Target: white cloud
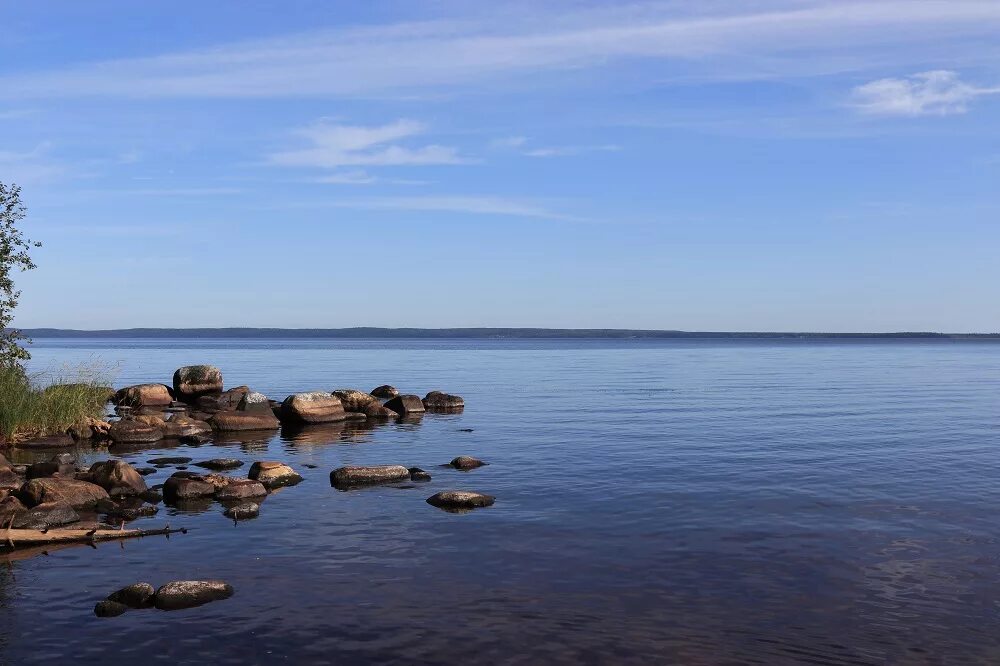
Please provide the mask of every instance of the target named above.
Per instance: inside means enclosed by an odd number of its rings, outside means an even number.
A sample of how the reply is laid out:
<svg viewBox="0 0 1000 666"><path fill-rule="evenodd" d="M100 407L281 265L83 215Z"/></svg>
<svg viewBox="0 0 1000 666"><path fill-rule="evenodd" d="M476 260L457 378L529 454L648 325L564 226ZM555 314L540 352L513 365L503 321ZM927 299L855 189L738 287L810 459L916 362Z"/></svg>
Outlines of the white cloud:
<svg viewBox="0 0 1000 666"><path fill-rule="evenodd" d="M701 77L724 78L736 75L777 78L791 71L803 75L868 68L876 55L902 63L926 61L928 44L937 49L945 39L953 57L986 59L993 55L982 47L982 39L991 39L1000 27L1000 4L994 0L758 0L754 2L665 3L647 2L626 6L594 7L572 11L543 3L521 12L471 5L464 9L483 13L453 20L317 31L235 43L151 57L112 60L47 71L32 71L0 77L0 97L21 100L34 97L115 96L134 97L274 97L312 95L373 95L482 82L499 76L604 66L625 59L648 58L672 60L697 70Z"/></svg>
<svg viewBox="0 0 1000 666"><path fill-rule="evenodd" d="M536 203L491 196L425 196L421 197L389 197L358 199L332 202L328 204L335 207L368 210L390 210L432 212L444 212L466 214L489 215L569 221L584 221L580 218L556 212Z"/></svg>
<svg viewBox="0 0 1000 666"><path fill-rule="evenodd" d="M885 78L873 81L857 87L853 90L852 99L854 107L863 113L875 115L900 116L950 115L966 113L971 102L982 96L1000 93L1000 88L989 88L977 87L962 81L956 72L947 70L935 70L915 74L905 78Z"/></svg>
<svg viewBox="0 0 1000 666"><path fill-rule="evenodd" d="M331 124L322 121L295 133L311 144L305 148L275 153L268 156L268 162L277 166L300 167L337 168L347 166L394 166L462 164L471 161L462 157L455 148L433 144L416 147L406 147L392 142L424 133L426 129L422 124L406 119L385 125L372 127Z"/></svg>
<svg viewBox="0 0 1000 666"><path fill-rule="evenodd" d="M613 152L621 150L620 146L612 144L600 145L564 146L543 147L527 150L523 154L530 157L558 157L578 155L586 153L597 152Z"/></svg>

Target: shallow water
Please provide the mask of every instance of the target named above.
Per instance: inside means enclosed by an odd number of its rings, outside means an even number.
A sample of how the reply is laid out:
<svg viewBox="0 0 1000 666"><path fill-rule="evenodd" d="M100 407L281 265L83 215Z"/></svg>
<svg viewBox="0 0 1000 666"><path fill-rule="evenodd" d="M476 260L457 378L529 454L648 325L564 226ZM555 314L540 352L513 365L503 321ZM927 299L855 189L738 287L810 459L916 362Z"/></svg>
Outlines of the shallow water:
<svg viewBox="0 0 1000 666"><path fill-rule="evenodd" d="M0 663L121 663L365 663L786 663L847 664L996 663L1000 658L1000 344L911 341L525 341L35 340L33 370L96 360L118 364L117 385L169 379L176 366L204 362L221 366L228 386L247 384L277 399L293 391L393 384L410 393L439 389L464 395L468 407L459 415L427 415L418 423L360 428L326 427L270 439L194 447L157 445L122 457L137 464L160 455L284 460L303 474L305 482L267 497L258 519L234 524L216 503L196 512L169 509L130 526L186 526L189 534L50 551L49 555L0 566ZM133 611L113 620L94 617L93 604L126 583L221 577L237 588L233 598L182 612ZM340 492L329 487L329 471L342 465L383 463L423 466L434 476L431 483ZM448 488L480 490L497 496L496 506L463 514L448 514L423 502L432 493ZM461 453L481 457L491 465L467 473L437 467ZM174 470L168 467L146 481L160 483ZM87 463L108 454L82 450Z"/></svg>

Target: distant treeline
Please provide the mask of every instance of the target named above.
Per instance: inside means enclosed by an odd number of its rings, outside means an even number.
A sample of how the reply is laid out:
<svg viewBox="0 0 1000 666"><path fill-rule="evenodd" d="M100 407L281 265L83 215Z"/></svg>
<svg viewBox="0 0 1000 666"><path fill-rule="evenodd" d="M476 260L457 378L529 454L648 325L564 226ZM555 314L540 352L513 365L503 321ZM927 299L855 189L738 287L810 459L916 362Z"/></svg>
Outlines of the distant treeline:
<svg viewBox="0 0 1000 666"><path fill-rule="evenodd" d="M1000 340L1000 334L956 334L925 332L861 333L788 332L702 332L667 330L510 328L444 328L440 329L355 327L331 329L233 328L145 328L102 330L85 330L41 328L23 330L29 337L42 338L294 338L415 338L436 339L440 338L553 339L821 339L941 339Z"/></svg>

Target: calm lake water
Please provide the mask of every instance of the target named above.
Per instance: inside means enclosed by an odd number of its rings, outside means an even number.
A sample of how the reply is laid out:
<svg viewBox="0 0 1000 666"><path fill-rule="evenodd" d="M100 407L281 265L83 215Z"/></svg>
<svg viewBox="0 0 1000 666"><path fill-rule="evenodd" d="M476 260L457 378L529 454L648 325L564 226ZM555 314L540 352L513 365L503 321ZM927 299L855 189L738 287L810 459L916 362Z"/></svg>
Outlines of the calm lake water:
<svg viewBox="0 0 1000 666"><path fill-rule="evenodd" d="M419 424L388 424L370 428L318 427L297 436L192 447L164 445L121 457L139 465L158 455L284 460L303 474L305 482L267 497L259 518L234 525L216 503L199 512L168 509L131 525L192 527L188 534L66 549L0 567L0 663L380 663L993 664L1000 662L1000 344L955 342L666 341L35 340L32 368L39 370L95 361L117 365L116 385L169 380L176 366L200 363L219 365L229 387L245 383L275 399L300 391L392 384L412 394L440 388L466 397L462 415L426 415ZM218 577L235 585L234 598L182 612L132 611L112 620L95 618L93 604L124 584ZM338 492L329 486L329 472L338 466L385 463L424 467L435 477L429 484ZM494 507L456 515L431 507L423 500L442 489L473 489L498 496ZM481 458L491 465L468 473L436 467L463 453ZM107 452L86 450L84 462L107 458ZM174 470L165 468L146 481L159 484Z"/></svg>

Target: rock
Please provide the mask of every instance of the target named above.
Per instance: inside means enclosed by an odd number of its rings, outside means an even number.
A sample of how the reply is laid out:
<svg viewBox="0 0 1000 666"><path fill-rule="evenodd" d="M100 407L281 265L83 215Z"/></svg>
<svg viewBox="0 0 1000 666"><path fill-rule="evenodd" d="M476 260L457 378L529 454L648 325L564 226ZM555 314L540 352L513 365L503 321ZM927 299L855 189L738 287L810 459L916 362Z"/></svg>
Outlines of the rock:
<svg viewBox="0 0 1000 666"><path fill-rule="evenodd" d="M59 435L52 435L37 437L16 443L16 448L25 449L72 448L75 443L72 436L65 434Z"/></svg>
<svg viewBox="0 0 1000 666"><path fill-rule="evenodd" d="M384 407L393 411L401 416L405 416L411 414L419 414L424 412L425 408L420 398L415 395L399 395L385 403Z"/></svg>
<svg viewBox="0 0 1000 666"><path fill-rule="evenodd" d="M173 503L182 500L211 496L215 494L217 487L213 484L200 478L185 478L176 476L172 476L164 483L163 490L164 500L168 503Z"/></svg>
<svg viewBox="0 0 1000 666"><path fill-rule="evenodd" d="M143 384L131 386L121 389L114 394L113 401L116 405L122 405L134 407L149 406L169 406L173 400L168 387L162 384Z"/></svg>
<svg viewBox="0 0 1000 666"><path fill-rule="evenodd" d="M492 506L495 502L495 497L476 492L466 491L442 491L432 496L426 500L428 504L441 508L455 510L460 510Z"/></svg>
<svg viewBox="0 0 1000 666"><path fill-rule="evenodd" d="M221 393L223 389L223 379L221 371L216 366L206 365L197 365L178 368L173 375L173 384L174 392L178 399L187 402L192 402L204 395Z"/></svg>
<svg viewBox="0 0 1000 666"><path fill-rule="evenodd" d="M400 415L394 411L384 406L379 405L369 405L364 412L365 416L370 419L394 419L399 417Z"/></svg>
<svg viewBox="0 0 1000 666"><path fill-rule="evenodd" d="M146 476L157 473L157 469L152 467L143 467L139 468L136 468L136 472L143 476Z"/></svg>
<svg viewBox="0 0 1000 666"><path fill-rule="evenodd" d="M144 504L142 499L135 497L123 498L120 503L113 500L103 500L99 502L96 507L97 512L104 514L111 520L116 522L120 520L129 521L135 520L142 517L150 517L154 515L158 512L158 508L150 504Z"/></svg>
<svg viewBox="0 0 1000 666"><path fill-rule="evenodd" d="M255 497L266 496L267 490L261 482L248 479L234 479L228 483L225 487L218 490L215 494L215 498L220 501L231 500L240 500Z"/></svg>
<svg viewBox="0 0 1000 666"><path fill-rule="evenodd" d="M131 608L148 608L152 606L155 589L151 584L144 582L139 582L124 587L109 595L106 600L127 606Z"/></svg>
<svg viewBox="0 0 1000 666"><path fill-rule="evenodd" d="M247 411L237 411L221 411L212 416L209 422L214 430L225 432L255 430L269 430L278 428L280 424L277 418L271 413Z"/></svg>
<svg viewBox="0 0 1000 666"><path fill-rule="evenodd" d="M252 464L248 474L249 479L258 481L270 490L279 487L298 484L303 478L289 466L283 463L275 461L259 461Z"/></svg>
<svg viewBox="0 0 1000 666"><path fill-rule="evenodd" d="M189 457L177 456L172 456L168 457L160 457L147 460L148 464L160 465L183 464L191 462L193 459Z"/></svg>
<svg viewBox="0 0 1000 666"><path fill-rule="evenodd" d="M140 423L162 430L166 423L161 411L157 410L156 413L151 414L143 413L135 413L129 416L126 420Z"/></svg>
<svg viewBox="0 0 1000 666"><path fill-rule="evenodd" d="M163 433L160 429L142 422L130 419L117 421L111 426L109 434L112 440L116 443L146 443L158 441L163 438Z"/></svg>
<svg viewBox="0 0 1000 666"><path fill-rule="evenodd" d="M184 435L178 438L180 443L192 446L199 446L210 441L211 437L207 435L197 434L190 435Z"/></svg>
<svg viewBox="0 0 1000 666"><path fill-rule="evenodd" d="M94 505L98 500L110 498L107 491L98 485L84 481L59 477L29 480L21 489L20 498L27 506L31 507L46 503L59 503L68 505L74 508L85 508Z"/></svg>
<svg viewBox="0 0 1000 666"><path fill-rule="evenodd" d="M240 477L230 477L225 475L214 473L205 474L189 477L212 484L217 491L228 486L231 482L241 480L247 480Z"/></svg>
<svg viewBox="0 0 1000 666"><path fill-rule="evenodd" d="M0 468L0 490L18 490L23 484L26 479L16 472L10 467Z"/></svg>
<svg viewBox="0 0 1000 666"><path fill-rule="evenodd" d="M371 395L380 398L388 399L393 398L399 395L399 391L394 387L390 385L383 385L373 389L370 393Z"/></svg>
<svg viewBox="0 0 1000 666"><path fill-rule="evenodd" d="M234 591L231 585L219 580L207 580L205 581L173 581L162 586L155 592L154 599L155 607L162 610L175 610L199 606L214 601L221 600L231 597Z"/></svg>
<svg viewBox="0 0 1000 666"><path fill-rule="evenodd" d="M74 464L61 464L53 461L45 462L30 464L27 469L26 474L27 479L42 478L50 477L57 475L67 477L73 477L76 471Z"/></svg>
<svg viewBox="0 0 1000 666"><path fill-rule="evenodd" d="M450 466L456 469L465 471L477 468L486 465L486 463L478 459L468 456L458 456L449 463Z"/></svg>
<svg viewBox="0 0 1000 666"><path fill-rule="evenodd" d="M194 435L202 435L212 432L212 427L208 422L195 419L183 413L176 413L161 426L166 437L184 437Z"/></svg>
<svg viewBox="0 0 1000 666"><path fill-rule="evenodd" d="M400 465L382 465L380 466L349 466L336 469L330 474L331 486L340 489L345 489L358 486L397 482L410 479L410 472L407 468Z"/></svg>
<svg viewBox="0 0 1000 666"><path fill-rule="evenodd" d="M75 463L76 461L75 457L72 454L64 452L65 453L60 453L53 456L50 461L51 462L63 465L69 465Z"/></svg>
<svg viewBox="0 0 1000 666"><path fill-rule="evenodd" d="M258 503L248 501L226 508L224 512L226 516L236 520L255 518L259 516L260 506Z"/></svg>
<svg viewBox="0 0 1000 666"><path fill-rule="evenodd" d="M143 493L148 489L143 477L129 464L120 460L108 460L94 463L89 470L92 482L100 486L113 495L135 495Z"/></svg>
<svg viewBox="0 0 1000 666"><path fill-rule="evenodd" d="M273 414L270 400L264 395L258 392L251 391L243 395L236 407L237 411L245 412Z"/></svg>
<svg viewBox="0 0 1000 666"><path fill-rule="evenodd" d="M124 604L113 601L105 600L96 603L94 610L94 614L99 617L113 617L121 615L127 611L128 607Z"/></svg>
<svg viewBox="0 0 1000 666"><path fill-rule="evenodd" d="M367 417L364 413L347 411L345 414L345 420L352 422L359 422L366 421Z"/></svg>
<svg viewBox="0 0 1000 666"><path fill-rule="evenodd" d="M10 522L12 517L20 513L26 512L27 508L14 495L10 495L0 500L0 528L5 528Z"/></svg>
<svg viewBox="0 0 1000 666"><path fill-rule="evenodd" d="M439 411L451 411L464 409L464 400L460 396L448 394L438 391L430 391L422 401L425 409Z"/></svg>
<svg viewBox="0 0 1000 666"><path fill-rule="evenodd" d="M17 514L11 526L16 529L27 529L46 530L50 528L78 522L80 517L72 507L65 503L59 502L46 502L31 508L24 512Z"/></svg>
<svg viewBox="0 0 1000 666"><path fill-rule="evenodd" d="M381 403L378 398L368 393L352 389L340 389L332 392L332 395L336 397L340 400L345 411L365 413L365 408L371 405L381 407Z"/></svg>
<svg viewBox="0 0 1000 666"><path fill-rule="evenodd" d="M424 482L431 480L431 475L423 469L416 467L412 467L414 468L409 468L410 478L411 481L415 481Z"/></svg>
<svg viewBox="0 0 1000 666"><path fill-rule="evenodd" d="M325 423L346 420L345 411L340 400L331 394L318 391L304 393L299 393L288 396L281 405L282 420L294 423L314 424L319 423Z"/></svg>
<svg viewBox="0 0 1000 666"><path fill-rule="evenodd" d="M245 464L244 462L236 459L222 458L217 458L194 463L196 466L216 471L230 470L239 468Z"/></svg>
<svg viewBox="0 0 1000 666"><path fill-rule="evenodd" d="M231 411L236 409L244 396L252 391L248 386L239 386L227 390L217 395L205 395L198 398L196 402L199 409L212 412L217 411Z"/></svg>

